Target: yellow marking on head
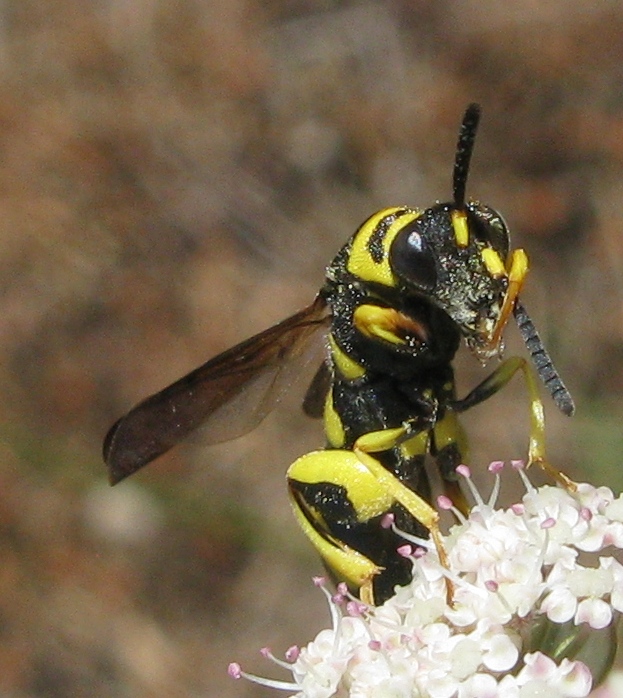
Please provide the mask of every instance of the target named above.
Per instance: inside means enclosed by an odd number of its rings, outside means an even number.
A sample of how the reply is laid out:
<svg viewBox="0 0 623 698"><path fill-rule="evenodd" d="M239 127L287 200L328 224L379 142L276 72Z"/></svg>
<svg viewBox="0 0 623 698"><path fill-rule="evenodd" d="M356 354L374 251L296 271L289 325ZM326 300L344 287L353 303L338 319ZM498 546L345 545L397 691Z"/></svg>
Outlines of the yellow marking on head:
<svg viewBox="0 0 623 698"><path fill-rule="evenodd" d="M520 248L513 251L510 263L510 268L508 272L509 281L512 283L517 283L521 286L529 269L529 264L527 255L523 249Z"/></svg>
<svg viewBox="0 0 623 698"><path fill-rule="evenodd" d="M459 248L464 248L468 246L469 242L469 230L467 222L467 215L466 211L458 209L453 209L451 212L451 217L456 243Z"/></svg>
<svg viewBox="0 0 623 698"><path fill-rule="evenodd" d="M323 417L325 434L328 442L333 448L340 448L344 446L345 442L345 434L343 425L339 415L334 408L332 393L330 389L325 400L324 415Z"/></svg>
<svg viewBox="0 0 623 698"><path fill-rule="evenodd" d="M365 374L365 368L350 357L338 346L332 334L329 334L329 342L332 360L337 371L347 380L356 380L362 378Z"/></svg>
<svg viewBox="0 0 623 698"><path fill-rule="evenodd" d="M365 221L354 235L351 250L347 264L347 271L365 281L380 284L392 288L396 286L396 280L389 264L389 251L392 243L396 236L406 224L410 223L421 215L422 211L401 207L394 207L381 210ZM385 233L380 241L382 256L381 260L377 262L372 258L369 246L374 234L378 234L379 225L386 228Z"/></svg>
<svg viewBox="0 0 623 698"><path fill-rule="evenodd" d="M506 269L503 261L497 251L491 248L483 248L481 251L481 256L486 269L493 278L501 278L506 276Z"/></svg>

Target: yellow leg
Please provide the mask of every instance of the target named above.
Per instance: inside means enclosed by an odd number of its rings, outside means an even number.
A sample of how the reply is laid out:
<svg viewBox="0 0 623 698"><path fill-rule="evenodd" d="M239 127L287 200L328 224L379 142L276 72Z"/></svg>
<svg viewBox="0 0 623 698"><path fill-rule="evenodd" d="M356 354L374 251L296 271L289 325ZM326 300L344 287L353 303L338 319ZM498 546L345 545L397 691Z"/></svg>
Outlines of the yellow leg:
<svg viewBox="0 0 623 698"><path fill-rule="evenodd" d="M469 452L467 436L455 411L450 409L445 414L435 425L432 432L432 452L441 476L444 493L452 501L454 506L466 517L471 507L458 482L455 470L458 465L469 462Z"/></svg>
<svg viewBox="0 0 623 698"><path fill-rule="evenodd" d="M404 427L389 429L368 433L362 436L354 443L353 450L358 458L374 476L380 485L416 519L428 529L443 567L449 568L448 557L444 546L439 527L439 514L431 505L410 489L405 486L402 482L370 454L383 451L393 447L408 435L409 429ZM447 600L450 606L453 602L454 589L451 582L446 578Z"/></svg>
<svg viewBox="0 0 623 698"><path fill-rule="evenodd" d="M504 362L466 397L453 403L452 408L458 412L464 411L486 399L506 385L520 369L523 373L528 392L530 415L530 437L528 453L528 467L536 463L543 471L568 490L575 491L576 486L569 478L551 465L546 458L545 439L545 424L543 403L540 398L535 376L528 362L523 357L511 357Z"/></svg>

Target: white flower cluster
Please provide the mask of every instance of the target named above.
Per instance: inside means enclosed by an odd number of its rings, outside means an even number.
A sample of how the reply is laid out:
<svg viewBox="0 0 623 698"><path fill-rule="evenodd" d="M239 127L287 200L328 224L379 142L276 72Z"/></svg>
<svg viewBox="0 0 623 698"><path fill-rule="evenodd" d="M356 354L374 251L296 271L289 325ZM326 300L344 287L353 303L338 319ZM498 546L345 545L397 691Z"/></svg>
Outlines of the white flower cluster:
<svg viewBox="0 0 623 698"><path fill-rule="evenodd" d="M609 666L589 667L576 657L582 656L581 630L591 628L589 644L594 643L598 631L612 626L614 615L623 609L623 566L610 556L597 555L607 547L623 549L623 499L614 497L610 489L581 484L574 494L557 487L533 488L520 470L528 491L521 503L504 510L494 508L500 463L490 469L496 473L496 488L486 504L472 486L467 469L461 466L477 501L468 518L455 526L444 540L449 557L448 570L440 565L433 547L424 555L404 551L413 558L414 578L409 586L397 588L397 594L381 607L370 608L349 597L343 586L331 601L333 628L324 630L302 650L290 649L287 662L277 662L291 671L293 682L267 682L271 686L288 690L299 698L527 698L537 696L580 698L589 695L595 672L601 676ZM252 677L231 664L230 675ZM611 651L610 647L597 649L602 661ZM447 603L448 580L453 588L452 604Z"/></svg>

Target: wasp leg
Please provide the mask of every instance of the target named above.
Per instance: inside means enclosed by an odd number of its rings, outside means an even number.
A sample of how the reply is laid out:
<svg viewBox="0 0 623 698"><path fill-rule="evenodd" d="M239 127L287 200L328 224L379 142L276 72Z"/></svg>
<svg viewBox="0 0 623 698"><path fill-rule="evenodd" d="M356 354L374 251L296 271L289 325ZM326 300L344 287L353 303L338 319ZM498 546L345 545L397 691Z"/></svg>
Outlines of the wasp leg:
<svg viewBox="0 0 623 698"><path fill-rule="evenodd" d="M442 480L445 495L450 498L454 505L465 515L469 512L470 506L459 484L456 469L460 464L467 462L469 453L467 436L455 412L449 409L435 425L432 432L431 447L431 455L435 458Z"/></svg>
<svg viewBox="0 0 623 698"><path fill-rule="evenodd" d="M376 459L371 454L388 450L397 444L403 442L410 432L409 423L402 427L371 432L360 437L353 446L353 450L361 461L375 477L382 488L406 509L411 515L428 529L438 554L440 562L445 569L449 567L447 553L444 546L439 527L439 514L432 506L413 491L408 488ZM448 603L452 605L454 592L453 585L446 577L446 586Z"/></svg>
<svg viewBox="0 0 623 698"><path fill-rule="evenodd" d="M329 449L309 453L296 460L288 469L288 485L294 512L305 533L320 554L326 566L334 578L347 584L363 601L372 605L382 603L393 595L395 586L408 584L412 577L412 563L397 553L397 549L404 541L398 534L382 525L382 520L388 512L400 515L400 504L388 489L384 487L356 453L349 450Z"/></svg>
<svg viewBox="0 0 623 698"><path fill-rule="evenodd" d="M538 387L533 371L526 360L521 357L511 357L506 360L492 373L464 398L452 402L451 409L457 412L463 412L487 399L504 387L519 370L523 372L529 398L530 412L530 438L528 456L528 467L535 463L548 475L568 490L574 491L577 487L569 478L550 464L546 458L545 439L545 425L543 404L539 396Z"/></svg>

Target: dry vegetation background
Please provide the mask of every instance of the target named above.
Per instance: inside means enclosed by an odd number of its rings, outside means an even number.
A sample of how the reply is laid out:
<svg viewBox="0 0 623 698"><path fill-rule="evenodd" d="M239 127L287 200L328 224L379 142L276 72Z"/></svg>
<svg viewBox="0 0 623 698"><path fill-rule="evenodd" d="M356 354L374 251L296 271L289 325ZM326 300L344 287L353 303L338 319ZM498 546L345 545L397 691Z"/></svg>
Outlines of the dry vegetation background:
<svg viewBox="0 0 623 698"><path fill-rule="evenodd" d="M4 0L0 7L0 690L2 698L268 696L270 692L226 678L226 664L235 658L251 671L271 672L256 651L268 643L279 653L310 638L327 620L323 599L308 581L321 567L291 519L282 476L294 457L323 442L319 429L299 415L297 396L251 436L215 448L182 447L128 482L109 490L99 453L107 426L131 405L221 350L308 304L322 280L324 266L358 224L379 207L449 199L453 151L462 110L470 100L482 102L484 115L468 192L503 211L518 245L527 248L533 265L524 299L578 402L578 415L569 421L547 404L552 459L575 476L621 488L623 374L623 8L619 2L521 0L511 3L476 0L389 1L271 0ZM476 465L525 454L527 433L525 394L520 382L468 416ZM469 355L457 363L463 391L484 375ZM511 327L508 343L521 348Z"/></svg>

